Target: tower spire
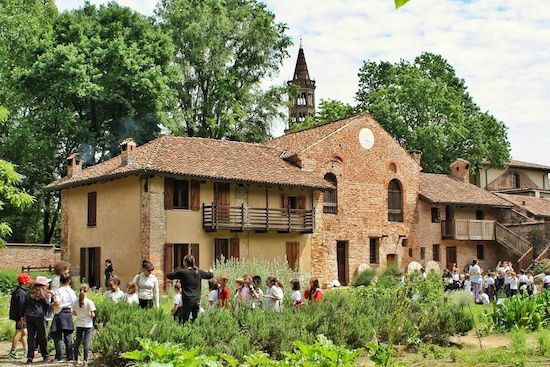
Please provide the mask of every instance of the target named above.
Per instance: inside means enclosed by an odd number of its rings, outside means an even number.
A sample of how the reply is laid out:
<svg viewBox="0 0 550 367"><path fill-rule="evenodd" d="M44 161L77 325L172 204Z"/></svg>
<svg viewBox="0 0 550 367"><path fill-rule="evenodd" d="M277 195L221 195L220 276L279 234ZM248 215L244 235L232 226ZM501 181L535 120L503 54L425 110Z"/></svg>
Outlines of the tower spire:
<svg viewBox="0 0 550 367"><path fill-rule="evenodd" d="M293 87L290 92L289 97L291 104L289 107L289 130L292 130L293 124L304 121L308 117L314 118L315 114L315 81L310 78L303 48L301 35L298 54L293 79L287 82L288 85Z"/></svg>

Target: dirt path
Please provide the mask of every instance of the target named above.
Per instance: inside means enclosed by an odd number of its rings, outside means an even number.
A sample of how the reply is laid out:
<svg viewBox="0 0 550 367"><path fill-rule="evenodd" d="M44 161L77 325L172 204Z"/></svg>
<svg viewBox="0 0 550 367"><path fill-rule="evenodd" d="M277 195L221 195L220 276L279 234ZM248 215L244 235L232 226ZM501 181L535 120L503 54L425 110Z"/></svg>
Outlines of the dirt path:
<svg viewBox="0 0 550 367"><path fill-rule="evenodd" d="M16 360L12 359L8 356L11 346L11 342L0 342L0 367L17 366L27 366L25 362L27 357ZM56 363L58 362L50 363L45 363L42 361L42 357L38 354L34 361L32 365L35 365L47 367L54 366L58 367L67 366L73 366L73 363ZM21 352L18 353L21 355Z"/></svg>

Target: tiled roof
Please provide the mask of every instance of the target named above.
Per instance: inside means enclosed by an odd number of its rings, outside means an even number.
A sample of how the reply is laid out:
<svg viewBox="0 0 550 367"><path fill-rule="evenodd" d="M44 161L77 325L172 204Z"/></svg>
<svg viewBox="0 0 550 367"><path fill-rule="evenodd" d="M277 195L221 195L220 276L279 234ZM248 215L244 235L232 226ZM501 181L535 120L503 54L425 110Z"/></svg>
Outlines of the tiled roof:
<svg viewBox="0 0 550 367"><path fill-rule="evenodd" d="M533 169L550 171L550 166L548 166L540 164L521 161L516 160L512 160L508 162L508 166L510 167L523 168L528 168Z"/></svg>
<svg viewBox="0 0 550 367"><path fill-rule="evenodd" d="M448 175L427 173L420 173L420 187L419 192L422 197L435 204L443 204L471 206L486 206L508 208L513 206L508 202L490 192L469 183L463 182Z"/></svg>
<svg viewBox="0 0 550 367"><path fill-rule="evenodd" d="M283 156L290 156L298 153L306 149L315 143L335 132L346 125L365 115L366 114L359 114L354 116L349 117L316 127L309 128L298 132L288 133L265 143L266 146L275 147L285 152Z"/></svg>
<svg viewBox="0 0 550 367"><path fill-rule="evenodd" d="M142 173L148 173L166 175L172 175L237 182L248 182L290 186L308 187L321 189L332 188L331 184L311 172L302 170L279 158L281 151L263 145L213 139L182 137L161 137L135 149L133 158L127 166L122 166L120 156L82 170L78 176L70 178L65 177L48 185L47 189L51 191Z"/></svg>
<svg viewBox="0 0 550 367"><path fill-rule="evenodd" d="M532 214L536 216L541 216L550 217L550 200L548 199L529 196L508 194L500 193L495 193L500 197L526 210Z"/></svg>

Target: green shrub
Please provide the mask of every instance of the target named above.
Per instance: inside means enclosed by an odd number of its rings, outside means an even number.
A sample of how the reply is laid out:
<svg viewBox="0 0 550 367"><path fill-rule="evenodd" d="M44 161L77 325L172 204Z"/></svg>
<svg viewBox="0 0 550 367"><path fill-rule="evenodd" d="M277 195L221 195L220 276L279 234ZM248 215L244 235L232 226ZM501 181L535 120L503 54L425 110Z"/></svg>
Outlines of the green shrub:
<svg viewBox="0 0 550 367"><path fill-rule="evenodd" d="M0 271L0 295L5 294L3 295L8 295L18 286L17 277L21 272L20 270L16 269L5 269ZM47 276L51 276L51 274L46 272L32 272L28 274L33 278L42 275Z"/></svg>
<svg viewBox="0 0 550 367"><path fill-rule="evenodd" d="M533 296L518 295L505 299L503 304L494 304L492 308L488 313L488 317L490 321L492 329L498 331L508 331L514 328L525 328L529 330L535 330L550 325L550 315L548 309L550 305L550 292L544 292Z"/></svg>
<svg viewBox="0 0 550 367"><path fill-rule="evenodd" d="M533 274L539 274L547 272L545 271L550 271L550 259L547 258L537 263L533 269Z"/></svg>
<svg viewBox="0 0 550 367"><path fill-rule="evenodd" d="M392 287L397 285L400 281L401 275L401 271L396 264L390 263L384 268L379 272L378 281L381 287Z"/></svg>
<svg viewBox="0 0 550 367"><path fill-rule="evenodd" d="M538 346L537 350L540 356L545 357L550 357L550 330L546 329L540 329L537 336Z"/></svg>
<svg viewBox="0 0 550 367"><path fill-rule="evenodd" d="M1 319L0 322L0 341L11 341L14 335L15 329L15 324L13 321L6 319Z"/></svg>
<svg viewBox="0 0 550 367"><path fill-rule="evenodd" d="M352 280L351 285L352 287L366 286L370 285L376 278L377 270L372 268L368 268L356 274L355 275Z"/></svg>

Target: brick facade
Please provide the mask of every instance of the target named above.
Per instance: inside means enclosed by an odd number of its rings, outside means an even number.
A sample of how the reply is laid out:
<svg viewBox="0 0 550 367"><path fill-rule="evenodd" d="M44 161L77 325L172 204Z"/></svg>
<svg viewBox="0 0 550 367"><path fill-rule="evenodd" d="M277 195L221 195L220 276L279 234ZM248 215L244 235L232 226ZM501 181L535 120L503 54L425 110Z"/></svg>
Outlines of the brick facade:
<svg viewBox="0 0 550 367"><path fill-rule="evenodd" d="M20 269L27 266L36 267L47 267L53 265L61 259L61 252L52 245L44 244L6 244L6 246L0 249L0 257L3 261L0 261L0 269Z"/></svg>
<svg viewBox="0 0 550 367"><path fill-rule="evenodd" d="M519 176L520 183L519 183L522 188L531 188L535 189L540 187L536 184L525 172L508 170L507 171L491 182L487 185L486 189L491 191L495 191L515 188L514 183L514 174Z"/></svg>

